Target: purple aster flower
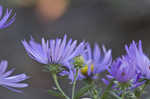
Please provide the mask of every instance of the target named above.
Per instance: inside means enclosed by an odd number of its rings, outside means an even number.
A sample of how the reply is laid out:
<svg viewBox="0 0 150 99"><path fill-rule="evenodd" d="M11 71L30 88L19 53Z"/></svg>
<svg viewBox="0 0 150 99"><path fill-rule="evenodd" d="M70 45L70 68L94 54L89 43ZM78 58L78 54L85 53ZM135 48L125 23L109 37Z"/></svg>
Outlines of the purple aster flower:
<svg viewBox="0 0 150 99"><path fill-rule="evenodd" d="M127 86L125 90L127 90L127 91L132 89L137 85L139 84L137 83L133 83L136 81L134 81L137 75L136 74L136 66L130 58L126 56L122 56L122 58L119 58L114 61L113 61L112 65L108 68L108 73L109 71L110 75L106 75L107 79L103 78L102 81L107 85L111 85L112 83L114 84L110 87L114 90L116 90L116 95L120 96L121 95L123 91L120 85L120 84L124 84L125 86L125 83L128 84L128 88ZM110 80L114 82L110 83Z"/></svg>
<svg viewBox="0 0 150 99"><path fill-rule="evenodd" d="M3 8L0 4L0 29L6 28L7 27L11 25L15 20L15 18L16 14L15 13L12 17L11 15L12 13L12 9L8 10L10 9L7 9L3 17Z"/></svg>
<svg viewBox="0 0 150 99"><path fill-rule="evenodd" d="M127 82L135 78L136 74L136 66L132 60L133 59L131 59L126 56L122 56L122 58L119 58L115 61L114 61L108 70L112 77L116 79L118 81L122 83L123 82Z"/></svg>
<svg viewBox="0 0 150 99"><path fill-rule="evenodd" d="M15 76L9 76L13 73L14 69L12 69L6 72L6 70L8 66L8 62L6 61L1 61L0 64L0 85L9 89L16 92L22 92L19 90L13 88L23 88L28 87L28 84L24 83L20 83L23 81L29 78L30 77L26 76L26 74L22 73L24 74L13 75Z"/></svg>
<svg viewBox="0 0 150 99"><path fill-rule="evenodd" d="M67 43L67 35L64 35L63 39L59 38L58 38L55 40L50 40L45 42L44 38L42 38L42 44L37 43L32 39L31 39L28 44L26 40L22 41L23 44L29 56L33 59L41 63L46 64L57 64L61 65L66 66L69 68L70 68L70 64L69 61L73 58L79 55L79 52L80 54L84 46L84 42L81 42L77 47L77 40L72 41L72 39L70 39Z"/></svg>
<svg viewBox="0 0 150 99"><path fill-rule="evenodd" d="M140 40L137 48L137 45L133 40L132 44L131 43L129 47L126 44L125 46L126 52L127 54L121 58L119 58L115 61L113 63L109 69L108 67L108 70L110 74L111 75L107 75L107 79L104 78L102 79L105 84L108 85L110 80L114 78L118 81L121 82L127 82L129 81L131 85L129 89L133 89L140 86L145 83L145 81L139 82L139 79L144 78L144 77L140 75L146 75L147 78L149 74L148 71L147 73L149 66L149 60L147 56L143 53L141 41ZM116 86L115 84L114 86Z"/></svg>
<svg viewBox="0 0 150 99"><path fill-rule="evenodd" d="M140 40L138 44L134 43L136 42L134 40L131 45L130 43L129 49L127 45L126 46L126 50L129 57L133 59L133 61L136 65L137 69L137 72L141 74L142 76L148 78L146 79L150 79L150 61L148 57L147 57L143 51L142 46L142 44Z"/></svg>
<svg viewBox="0 0 150 99"><path fill-rule="evenodd" d="M80 69L80 71L79 78L83 79L82 78L90 77L95 78L96 76L94 75L98 74L103 71L107 69L109 65L111 65L112 60L111 51L111 50L106 51L106 50L104 46L102 47L103 53L101 53L100 49L98 45L99 44L95 44L94 49L94 51L91 50L90 44L87 44L86 48L84 52L82 54L85 64L85 66Z"/></svg>

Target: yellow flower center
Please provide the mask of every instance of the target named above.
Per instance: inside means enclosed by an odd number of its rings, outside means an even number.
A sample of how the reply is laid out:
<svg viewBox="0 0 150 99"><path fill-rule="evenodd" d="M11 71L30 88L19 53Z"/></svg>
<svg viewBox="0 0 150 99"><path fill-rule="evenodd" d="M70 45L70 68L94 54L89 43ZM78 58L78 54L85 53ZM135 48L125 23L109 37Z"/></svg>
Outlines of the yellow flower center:
<svg viewBox="0 0 150 99"><path fill-rule="evenodd" d="M87 65L81 68L81 73L86 76L88 75L88 66ZM92 64L91 64L91 71L92 73L94 69L94 65Z"/></svg>

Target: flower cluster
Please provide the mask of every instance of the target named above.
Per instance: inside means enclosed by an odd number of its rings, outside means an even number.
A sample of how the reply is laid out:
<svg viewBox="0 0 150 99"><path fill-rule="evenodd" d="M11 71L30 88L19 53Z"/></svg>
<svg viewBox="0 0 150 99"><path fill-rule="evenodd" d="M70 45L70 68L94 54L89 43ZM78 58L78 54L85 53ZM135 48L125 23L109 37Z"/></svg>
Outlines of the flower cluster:
<svg viewBox="0 0 150 99"><path fill-rule="evenodd" d="M121 90L118 93L124 94L123 93L131 91L130 93L136 91L139 87L141 92L142 93L145 87L141 87L143 86L147 86L149 83L149 71L150 61L149 59L143 51L142 46L142 44L140 40L139 43L137 43L134 41L130 44L129 48L126 44L125 46L126 54L124 55L120 58L120 57L113 61L112 65L107 69L109 74L109 75L105 76L108 78L106 79L102 79L103 81L107 86L110 85L110 80L113 80L118 82L114 82L112 86L113 90ZM139 98L141 94L140 94L136 96ZM137 94L135 93L131 93L135 95Z"/></svg>
<svg viewBox="0 0 150 99"><path fill-rule="evenodd" d="M79 43L71 38L67 40L67 34L63 38L59 38L47 40L46 41L43 37L40 44L31 37L30 41L22 40L22 43L28 55L34 60L44 65L47 71L50 72L54 81L56 86L56 90L50 90L48 91L54 95L67 99L79 99L85 95L87 95L93 99L139 99L141 96L146 86L150 84L150 60L147 55L143 52L142 43L140 40L137 44L134 40L129 46L125 44L126 53L118 57L114 61L112 58L112 50L110 49L106 50L104 44L101 49L96 42L93 49L89 42L83 41ZM0 62L0 85L9 89L13 91L22 92L17 88L23 88L28 87L28 83L23 83L21 82L29 78L26 74L20 74L13 76L9 76L13 73L14 69L7 71L6 70L8 66L8 62L4 60ZM13 23L15 19L15 15L11 17L12 10L7 10L4 16L2 18L3 12L2 6L0 6L0 29L8 27L9 25ZM61 77L65 77L71 80L72 89L72 93L71 98L63 90L60 85L58 81L58 75L61 79ZM83 86L78 90L80 91L76 91L77 80L79 82L83 82ZM104 84L104 91L103 88L102 83L100 83L100 79ZM101 79L99 76L103 76Z"/></svg>
<svg viewBox="0 0 150 99"><path fill-rule="evenodd" d="M57 77L56 75L62 76L67 75L72 82L73 86L72 92L73 91L72 95L74 98L74 92L77 79L78 80L83 81L90 85L91 84L96 83L96 82L99 78L99 74L106 72L107 74L105 79L103 76L102 81L107 85L105 86L109 86L108 90L113 90L118 97L123 96L124 92L126 93L130 91L132 92L136 89L146 84L146 86L150 82L149 78L150 78L149 68L150 61L143 51L142 48L142 44L140 40L138 44L133 41L129 46L125 45L126 54L125 54L120 57L116 58L116 60L112 60L112 53L111 49L107 50L103 44L102 48L101 50L99 46L96 42L92 51L92 48L88 42L82 42L77 45L77 40L72 41L72 39L67 40L67 35L64 35L63 39L59 38L57 38L54 40L49 40L45 41L43 37L42 40L42 44L35 42L33 38L29 41L29 43L25 40L21 41L24 46L29 56L33 59L40 63L45 64L49 66L49 69L52 74L55 81L56 85L57 86L59 90L66 99L70 99L69 98L60 88L57 83ZM104 92L102 96L102 99L104 99L104 97L106 93ZM92 91L96 89L90 88L91 92ZM93 97L99 97L95 95L98 95L93 94ZM96 84L94 86L97 88Z"/></svg>
<svg viewBox="0 0 150 99"><path fill-rule="evenodd" d="M97 43L95 44L93 52L89 43L83 41L77 45L77 40L72 41L72 39L69 39L67 42L67 35L64 35L63 39L59 38L57 38L54 40L46 40L45 42L44 38L42 38L42 42L41 44L34 41L34 40L31 36L31 40L28 42L25 40L22 41L22 45L23 44L28 55L33 59L40 63L48 65L50 67L48 67L52 74L53 75L54 73L57 74L59 73L60 76L62 76L66 75L74 82L79 79L79 80L86 79L98 79L98 74L99 74L104 71L111 65L112 59L111 51L109 48L108 52L105 47L106 46L102 46L102 53Z"/></svg>

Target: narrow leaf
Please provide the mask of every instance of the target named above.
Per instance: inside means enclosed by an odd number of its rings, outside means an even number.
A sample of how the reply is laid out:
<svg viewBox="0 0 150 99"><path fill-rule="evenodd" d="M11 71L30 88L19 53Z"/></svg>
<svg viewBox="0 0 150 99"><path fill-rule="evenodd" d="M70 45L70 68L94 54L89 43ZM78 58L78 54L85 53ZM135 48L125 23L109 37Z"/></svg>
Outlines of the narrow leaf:
<svg viewBox="0 0 150 99"><path fill-rule="evenodd" d="M61 98L65 98L62 94L53 90L48 90L48 93L54 96L61 97Z"/></svg>
<svg viewBox="0 0 150 99"><path fill-rule="evenodd" d="M110 96L111 95L116 99L121 99L121 97L120 97L115 93L113 91L109 91Z"/></svg>
<svg viewBox="0 0 150 99"><path fill-rule="evenodd" d="M79 90L76 94L75 97L75 99L80 99L80 97L84 95L84 94L88 92L88 90L92 88L94 86L91 84L89 85L87 85Z"/></svg>

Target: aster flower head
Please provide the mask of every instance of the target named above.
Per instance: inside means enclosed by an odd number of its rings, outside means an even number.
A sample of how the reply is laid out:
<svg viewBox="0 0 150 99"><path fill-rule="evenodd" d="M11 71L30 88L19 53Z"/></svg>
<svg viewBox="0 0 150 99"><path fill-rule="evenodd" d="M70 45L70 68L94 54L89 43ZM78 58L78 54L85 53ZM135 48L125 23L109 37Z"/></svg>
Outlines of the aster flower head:
<svg viewBox="0 0 150 99"><path fill-rule="evenodd" d="M141 73L142 75L148 79L150 79L150 60L149 59L143 51L142 46L142 44L141 39L138 44L136 43L135 42L135 41L132 42L129 47L127 45L125 46L128 56L134 60L132 61L136 64L137 70L137 72Z"/></svg>
<svg viewBox="0 0 150 99"><path fill-rule="evenodd" d="M110 67L109 69L108 67L108 72L111 74L106 76L107 80L104 78L102 79L105 84L108 85L110 80L110 79L114 79L114 77L117 81L122 82L126 82L130 81L130 84L132 84L131 89L135 88L143 84L143 82L139 82L139 80L141 77L141 72L138 66L138 65L141 66L141 63L145 61L142 60L145 60L146 65L148 61L148 59L144 53L143 52L141 42L140 40L137 48L137 45L134 40L130 45L129 47L126 45L125 44L126 55L122 56L122 58L119 57L118 59L114 61Z"/></svg>
<svg viewBox="0 0 150 99"><path fill-rule="evenodd" d="M12 15L12 9L8 10L10 9L6 9L6 11L3 17L3 8L0 4L0 29L1 29L5 28L11 25L15 20L15 18L16 14L15 13L12 17L11 13Z"/></svg>
<svg viewBox="0 0 150 99"><path fill-rule="evenodd" d="M100 49L98 45L99 44L95 44L93 52L92 50L89 43L88 45L87 43L86 48L85 50L82 54L85 64L80 70L80 78L85 78L91 76L95 78L97 76L93 76L97 74L98 74L103 71L107 69L110 64L111 64L112 60L111 50L109 49L107 52L106 49L104 46L102 47L103 53L101 53Z"/></svg>
<svg viewBox="0 0 150 99"><path fill-rule="evenodd" d="M28 87L28 84L24 83L20 83L23 81L29 78L28 75L27 77L25 73L24 75L24 73L12 76L9 76L13 73L14 69L12 69L6 72L6 70L8 66L8 62L4 60L0 62L0 85L9 89L13 91L20 92L22 91L15 89L13 88L23 88Z"/></svg>
<svg viewBox="0 0 150 99"><path fill-rule="evenodd" d="M80 54L84 46L84 42L81 42L77 47L77 40L72 41L72 39L69 39L68 43L67 40L67 35L64 35L63 39L59 38L58 38L55 40L49 40L45 41L43 37L42 40L42 44L37 43L32 39L31 39L28 44L26 40L22 41L23 44L29 56L33 59L39 62L39 63L48 64L48 65L51 64L56 64L60 65L65 66L68 68L71 68L70 65L69 61L75 57L79 55L79 52Z"/></svg>
<svg viewBox="0 0 150 99"><path fill-rule="evenodd" d="M131 59L126 56L122 56L122 58L119 58L115 61L114 61L108 70L112 77L116 79L118 81L122 83L127 82L135 78L136 76L136 66Z"/></svg>

